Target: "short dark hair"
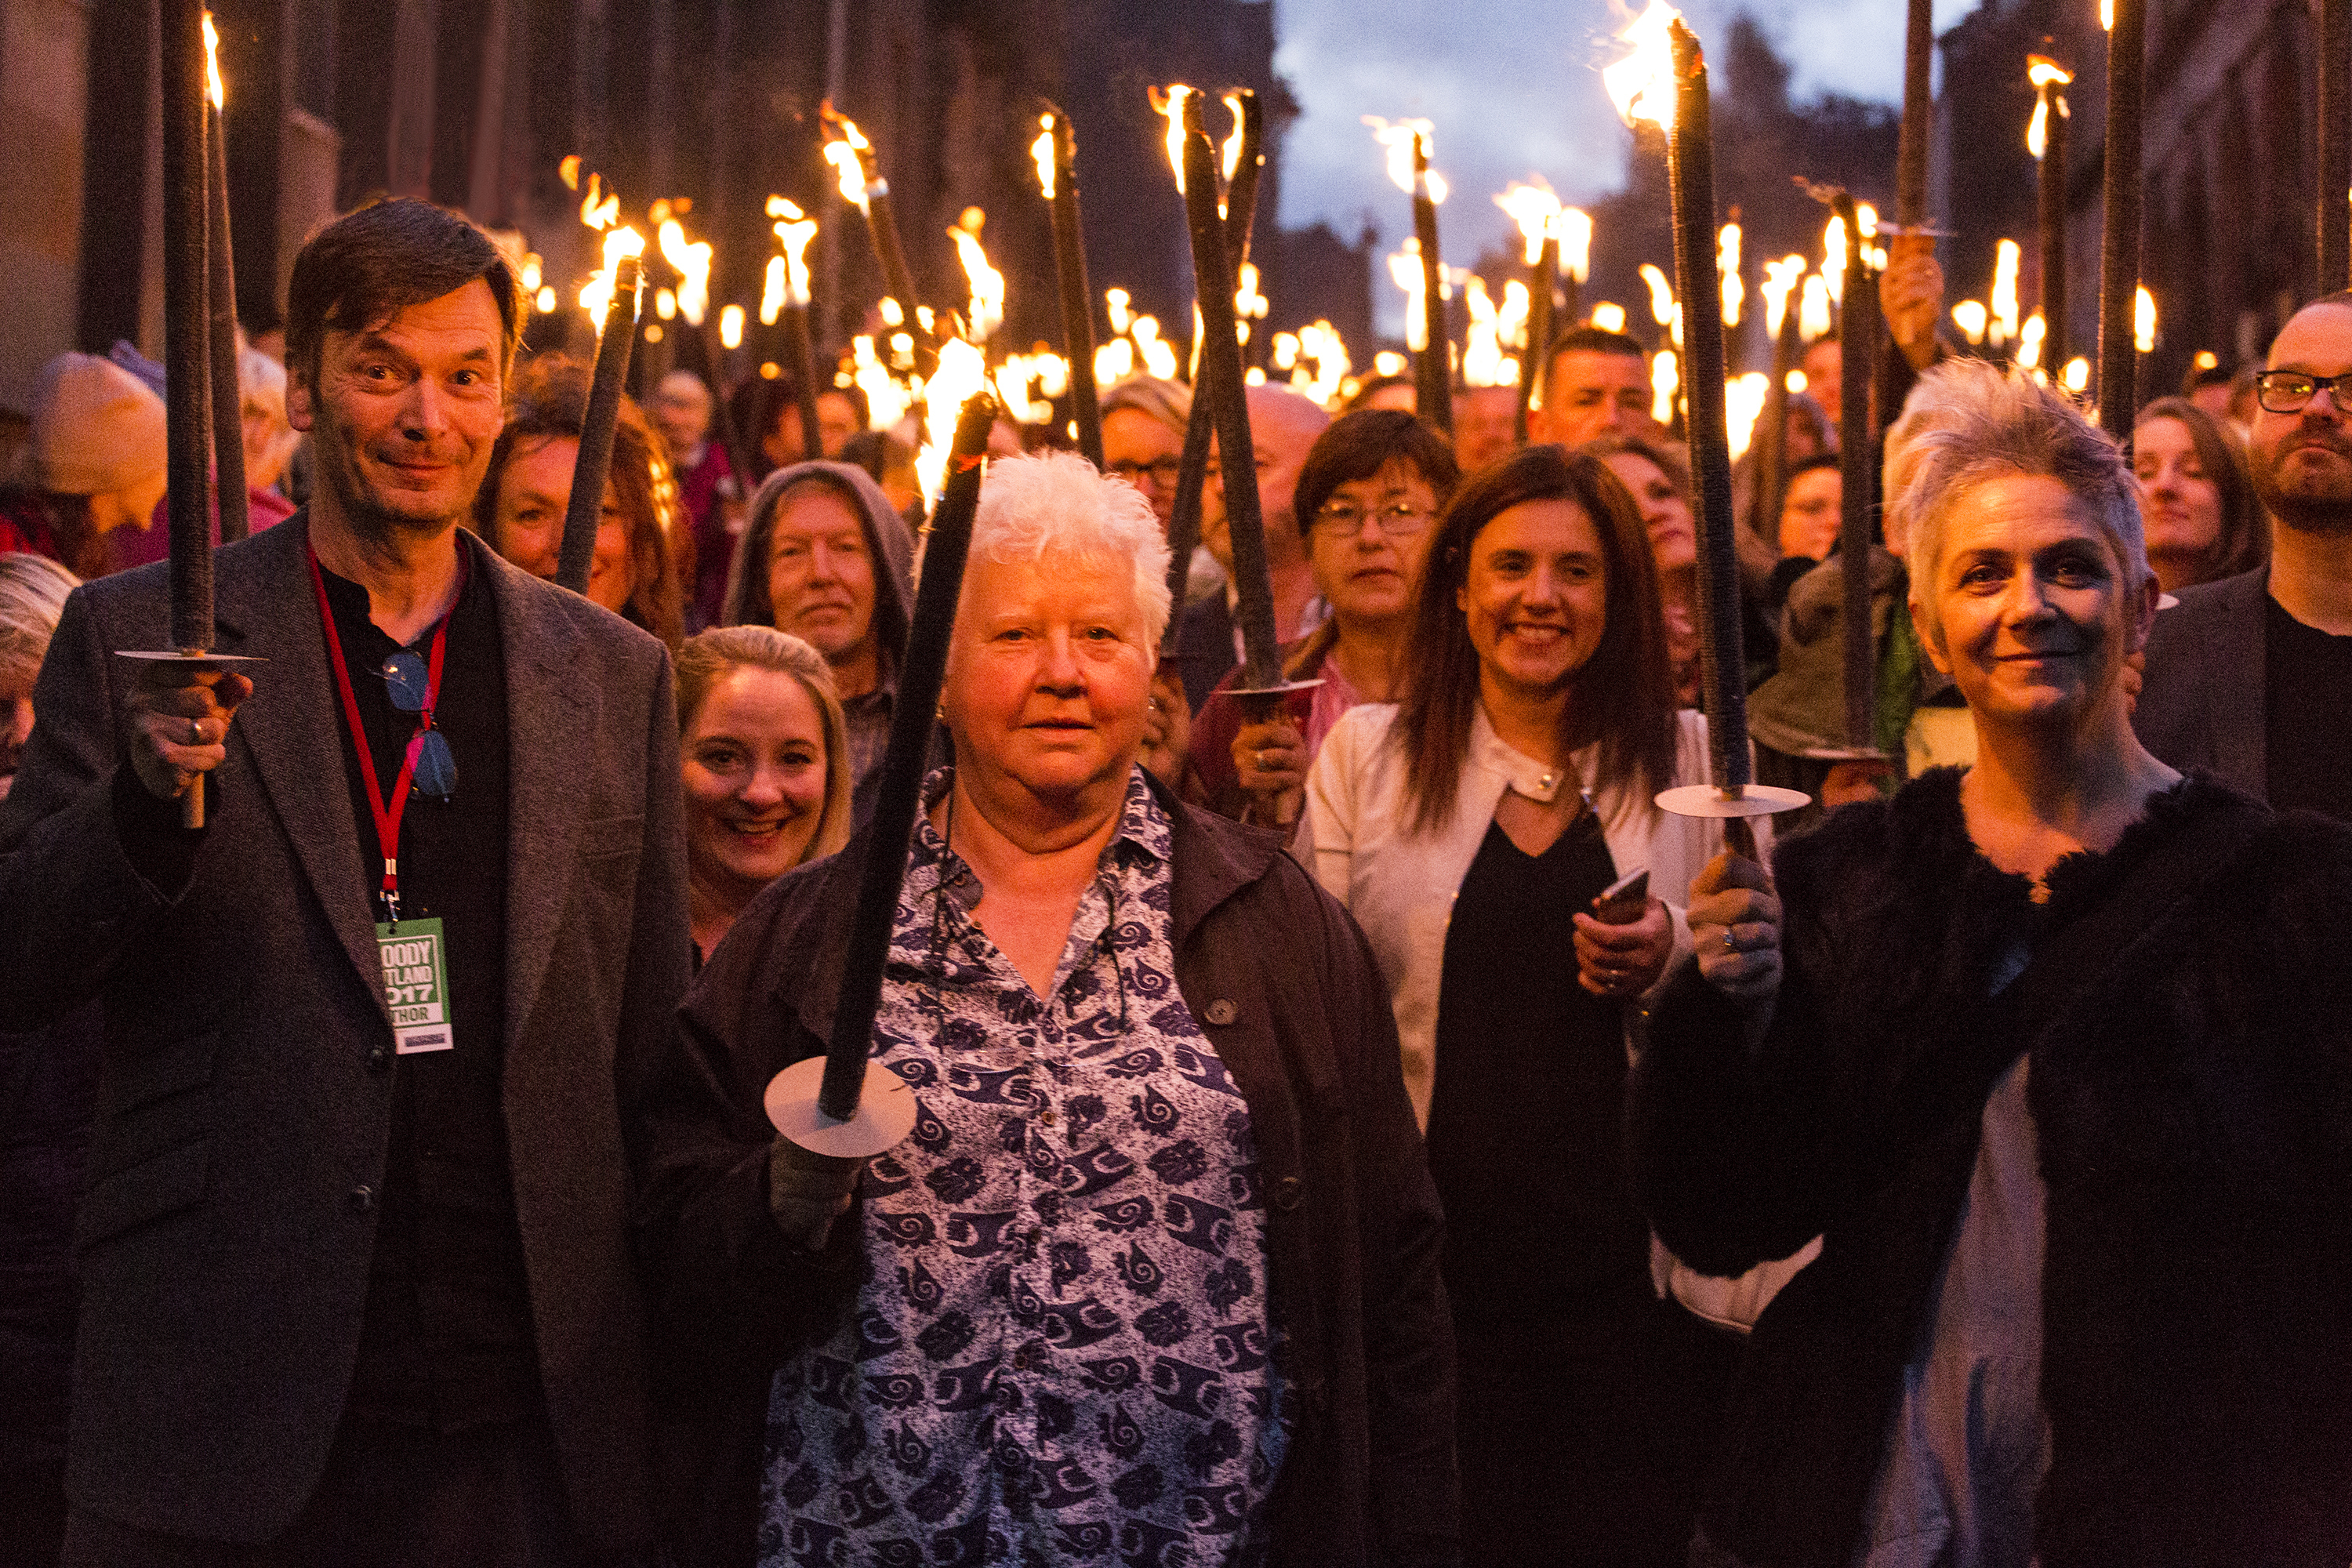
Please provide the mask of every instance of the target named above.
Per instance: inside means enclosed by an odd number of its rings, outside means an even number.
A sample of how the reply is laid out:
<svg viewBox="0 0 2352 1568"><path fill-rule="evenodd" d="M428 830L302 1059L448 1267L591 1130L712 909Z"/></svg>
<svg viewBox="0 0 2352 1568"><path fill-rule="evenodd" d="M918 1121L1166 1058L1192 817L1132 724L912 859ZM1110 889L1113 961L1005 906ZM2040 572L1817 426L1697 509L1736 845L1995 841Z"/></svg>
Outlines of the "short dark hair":
<svg viewBox="0 0 2352 1568"><path fill-rule="evenodd" d="M1391 461L1404 460L1432 487L1438 508L1444 509L1462 476L1450 443L1418 416L1396 409L1365 408L1343 415L1317 438L1305 460L1294 495L1294 515L1302 536L1309 534L1316 514L1340 485L1376 477Z"/></svg>
<svg viewBox="0 0 2352 1568"><path fill-rule="evenodd" d="M1807 473L1822 469L1836 469L1842 472L1843 459L1836 452L1823 452L1801 460L1790 466L1783 479L1782 500L1785 505L1786 492L1797 479Z"/></svg>
<svg viewBox="0 0 2352 1568"><path fill-rule="evenodd" d="M1528 447L1472 477L1455 492L1433 542L1419 592L1395 735L1405 751L1407 795L1414 832L1434 832L1450 818L1457 801L1480 689L1480 662L1455 598L1466 580L1476 536L1499 514L1526 501L1568 500L1590 516L1601 544L1607 611L1601 640L1587 663L1574 674L1574 698L1561 710L1559 756L1598 744L1596 783L1627 807L1648 812L1652 796L1673 782L1677 756L1676 693L1667 646L1662 598L1646 529L1633 497L1601 459L1549 444Z"/></svg>
<svg viewBox="0 0 2352 1568"><path fill-rule="evenodd" d="M286 363L290 375L315 387L328 329L364 331L387 321L409 306L442 298L479 278L489 289L501 321L501 380L510 372L522 329L520 283L501 250L481 229L456 213L417 199L398 198L375 203L341 217L311 237L296 257L289 286L286 322Z"/></svg>
<svg viewBox="0 0 2352 1568"><path fill-rule="evenodd" d="M1542 381L1538 389L1548 399L1558 358L1571 353L1587 353L1649 361L1649 351L1639 339L1627 332L1604 329L1587 322L1570 325L1554 335L1543 363Z"/></svg>
<svg viewBox="0 0 2352 1568"><path fill-rule="evenodd" d="M1351 412L1370 406L1370 400L1380 393L1394 386L1416 387L1417 384L1412 376L1401 374L1377 374L1363 381L1353 395L1346 401L1344 412Z"/></svg>

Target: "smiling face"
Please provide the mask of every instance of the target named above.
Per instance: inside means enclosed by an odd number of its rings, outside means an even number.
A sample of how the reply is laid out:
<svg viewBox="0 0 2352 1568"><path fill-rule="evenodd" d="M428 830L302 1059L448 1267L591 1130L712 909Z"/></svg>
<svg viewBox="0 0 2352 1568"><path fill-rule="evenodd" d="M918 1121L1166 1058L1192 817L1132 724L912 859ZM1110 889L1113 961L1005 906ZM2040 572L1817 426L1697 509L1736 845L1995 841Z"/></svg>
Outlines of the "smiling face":
<svg viewBox="0 0 2352 1568"><path fill-rule="evenodd" d="M1012 801L1079 821L1114 807L1142 744L1154 658L1130 564L1067 556L1005 563L975 552L968 563L947 666L942 707L964 782L978 797Z"/></svg>
<svg viewBox="0 0 2352 1568"><path fill-rule="evenodd" d="M1662 574L1694 568L1696 557L1695 524L1690 504L1669 476L1652 460L1637 452L1616 452L1601 459L1633 496L1646 530L1657 571Z"/></svg>
<svg viewBox="0 0 2352 1568"><path fill-rule="evenodd" d="M1979 726L1988 729L2080 729L2112 707L2120 711L2124 659L2144 644L2157 600L2153 582L2128 585L2117 551L2086 508L2058 479L2011 474L1976 485L1958 498L1946 522L1933 579L1926 595L1915 595L1913 613L1930 659L1956 682Z"/></svg>
<svg viewBox="0 0 2352 1568"><path fill-rule="evenodd" d="M2352 397L2352 387L2318 392L2301 411L2282 415L2260 408L2253 417L2249 447L2249 471L2258 496L2282 524L2308 532L2334 535L2352 533L2352 431L2338 395ZM2268 368L2333 377L2352 372L2352 307L2316 304L2294 315L2274 340Z"/></svg>
<svg viewBox="0 0 2352 1568"><path fill-rule="evenodd" d="M825 732L821 707L798 678L783 671L743 664L712 682L681 742L681 770L689 871L697 882L729 894L728 902L737 902L802 861L823 820L828 780Z"/></svg>
<svg viewBox="0 0 2352 1568"><path fill-rule="evenodd" d="M876 589L873 563L859 514L830 483L797 484L781 500L769 539L768 586L773 626L810 642L836 668L871 657Z"/></svg>
<svg viewBox="0 0 2352 1568"><path fill-rule="evenodd" d="M1591 517L1572 500L1549 499L1524 501L1496 513L1470 542L1465 581L1454 599L1465 617L1468 637L1480 660L1482 686L1505 689L1519 697L1554 696L1598 649L1606 626L1606 574L1601 537Z"/></svg>
<svg viewBox="0 0 2352 1568"><path fill-rule="evenodd" d="M312 510L366 538L445 533L469 511L502 423L503 323L488 283L478 279L439 299L407 306L388 320L356 331L331 325L324 333L315 384L306 369L289 381L288 411L293 427L310 433L319 479Z"/></svg>
<svg viewBox="0 0 2352 1568"><path fill-rule="evenodd" d="M1346 630L1349 626L1401 626L1410 615L1434 529L1437 509L1434 490L1412 463L1394 459L1373 477L1339 485L1309 524L1308 549L1316 584Z"/></svg>
<svg viewBox="0 0 2352 1568"><path fill-rule="evenodd" d="M2196 574L2221 543L2223 523L2221 489L2206 472L2189 426L2177 418L2157 417L2140 425L2133 436L2134 471L2140 486L2147 554L2168 591L2196 580Z"/></svg>
<svg viewBox="0 0 2352 1568"><path fill-rule="evenodd" d="M572 437L541 437L519 439L500 472L494 512L493 542L500 555L532 574L550 581L556 575L579 441ZM635 587L626 520L609 478L605 487L587 591L588 598L618 614L625 608Z"/></svg>

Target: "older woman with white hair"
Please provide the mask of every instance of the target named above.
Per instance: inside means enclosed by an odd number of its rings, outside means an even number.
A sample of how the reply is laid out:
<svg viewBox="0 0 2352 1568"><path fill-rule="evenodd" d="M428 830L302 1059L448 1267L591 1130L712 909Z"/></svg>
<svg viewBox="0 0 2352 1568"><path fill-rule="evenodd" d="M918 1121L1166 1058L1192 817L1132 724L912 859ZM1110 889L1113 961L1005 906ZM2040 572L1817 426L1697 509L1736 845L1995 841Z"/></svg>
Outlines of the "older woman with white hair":
<svg viewBox="0 0 2352 1568"><path fill-rule="evenodd" d="M2341 939L2352 918L2352 830L2306 816L2280 816L2206 779L2179 776L2140 747L2128 722L2125 660L2143 645L2158 603L2127 462L2061 395L1963 360L1926 373L1939 405L1906 466L1910 611L1927 655L1958 684L1979 738L1973 766L1927 772L1889 801L1848 805L1759 867L1720 858L1694 883L1688 912L1698 956L1668 984L1636 1073L1630 1131L1637 1187L1665 1242L1697 1267L1729 1272L1822 1232L1822 1256L1779 1297L1755 1329L1695 1561L1720 1564L2332 1563L2352 1545L2352 972Z"/></svg>
<svg viewBox="0 0 2352 1568"><path fill-rule="evenodd" d="M866 841L780 879L751 903L689 994L641 1138L644 1253L677 1344L725 1348L680 1403L733 1412L732 1485L699 1482L703 1555L725 1561L1013 1562L1453 1563L1452 1351L1438 1274L1438 1210L1402 1082L1386 994L1360 934L1274 838L1181 804L1138 766L1156 650L1168 612L1167 549L1145 498L1071 455L995 462L982 489L940 705L956 761L928 781L876 1019L872 1055L914 1089L920 1111L911 1139L866 1164L823 1161L776 1141L761 1094L778 1069L825 1048Z"/></svg>

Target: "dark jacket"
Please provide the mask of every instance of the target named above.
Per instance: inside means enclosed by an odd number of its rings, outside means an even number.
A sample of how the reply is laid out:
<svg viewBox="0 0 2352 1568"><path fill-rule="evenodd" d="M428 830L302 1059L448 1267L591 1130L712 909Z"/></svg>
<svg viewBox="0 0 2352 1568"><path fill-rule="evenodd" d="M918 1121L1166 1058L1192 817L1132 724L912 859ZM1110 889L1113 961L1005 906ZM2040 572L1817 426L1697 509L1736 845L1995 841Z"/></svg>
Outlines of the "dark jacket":
<svg viewBox="0 0 2352 1568"><path fill-rule="evenodd" d="M116 710L131 667L112 650L154 647L167 624L168 577L161 563L83 586L69 598L36 690L37 724L0 821L0 1029L39 1029L93 996L104 997L104 1059L74 1257L83 1287L67 1489L77 1506L142 1529L233 1542L264 1542L281 1532L310 1497L341 1421L358 1350L394 1111L392 1032L355 818L341 761L346 742L304 554L308 521L299 517L221 550L215 563L219 651L267 658L233 725L208 825L184 886L155 886L127 854L112 800L126 757ZM598 1556L636 1549L650 1535L643 1302L630 1258L623 1127L645 1058L659 1044L690 967L672 679L661 644L580 597L523 574L460 532L498 612L507 681L511 811L507 879L504 1117L542 1388L578 1532Z"/></svg>
<svg viewBox="0 0 2352 1568"><path fill-rule="evenodd" d="M1246 1099L1267 1186L1272 1310L1289 1348L1286 1374L1300 1411L1273 1504L1276 1563L1444 1563L1456 1561L1451 1332L1439 1275L1441 1216L1401 1079L1392 1017L1373 960L1354 923L1268 836L1178 804L1153 784L1174 824L1171 925L1179 987ZM855 1215L835 1226L829 1255L816 1258L786 1246L767 1208L767 1158L774 1135L761 1109L761 1091L778 1069L824 1048L866 837L841 854L794 872L768 888L742 915L690 990L639 1148L641 1248L672 1343L714 1347L699 1364L676 1369L702 1385L676 1398L677 1409L725 1407L734 1432L721 1478L705 1480L702 1563L750 1562L761 1432L772 1371L855 1298L862 1229Z"/></svg>
<svg viewBox="0 0 2352 1568"><path fill-rule="evenodd" d="M2352 1555L2352 969L2341 949L2352 919L2352 831L2304 814L2284 817L2199 779L2158 798L2110 853L2060 863L2038 921L2023 880L1992 868L1967 837L1954 770L1936 770L1886 802L1849 805L1776 855L1788 969L1768 1035L1751 1057L1738 1008L1686 969L1661 1000L1634 1082L1629 1122L1638 1191L1666 1244L1698 1268L1732 1273L1822 1232L1823 1251L1760 1318L1742 1370L1695 1563L1847 1568L1906 1364L1915 1354L1974 1163L1981 1109L1992 1082L2021 1049L2032 1053L2028 1089L2046 1196L2042 1395L2053 1445L2035 1513L2042 1565L2340 1564ZM2079 949L2080 966L2035 963L1998 1000L1986 999L1994 963L2024 922L2037 922L2036 952ZM2095 958L2068 934L2090 921L2116 921Z"/></svg>
<svg viewBox="0 0 2352 1568"><path fill-rule="evenodd" d="M2267 626L2269 566L2265 564L2244 574L2182 590L2177 605L2158 613L2147 646L2144 684L2134 716L2134 727L2147 750L2176 769L2205 771L2256 799L2267 799Z"/></svg>

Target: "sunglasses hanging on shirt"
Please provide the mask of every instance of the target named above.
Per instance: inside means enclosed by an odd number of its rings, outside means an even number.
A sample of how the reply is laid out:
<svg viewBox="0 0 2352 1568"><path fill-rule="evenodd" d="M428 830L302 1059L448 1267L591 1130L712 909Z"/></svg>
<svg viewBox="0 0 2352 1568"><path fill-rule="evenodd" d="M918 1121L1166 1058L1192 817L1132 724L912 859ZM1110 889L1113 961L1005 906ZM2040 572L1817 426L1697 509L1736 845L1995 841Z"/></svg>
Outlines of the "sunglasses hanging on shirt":
<svg viewBox="0 0 2352 1568"><path fill-rule="evenodd" d="M425 660L413 650L402 649L386 658L381 668L392 704L399 712L418 714L422 723L408 746L415 790L445 804L454 797L457 780L454 756L444 734L433 726L433 711L430 702L431 683Z"/></svg>

